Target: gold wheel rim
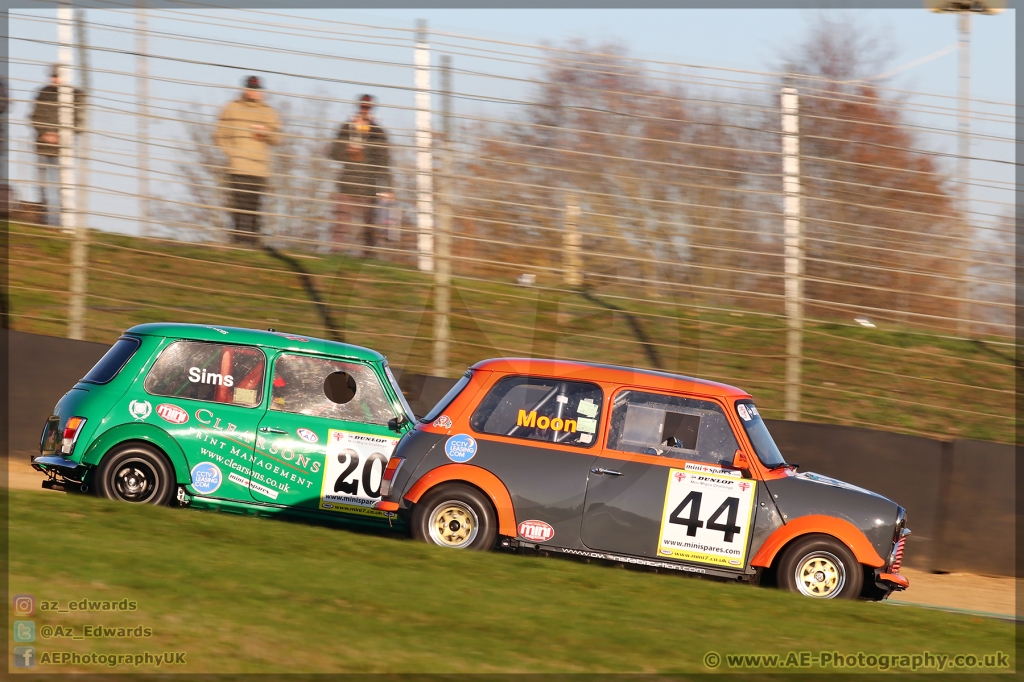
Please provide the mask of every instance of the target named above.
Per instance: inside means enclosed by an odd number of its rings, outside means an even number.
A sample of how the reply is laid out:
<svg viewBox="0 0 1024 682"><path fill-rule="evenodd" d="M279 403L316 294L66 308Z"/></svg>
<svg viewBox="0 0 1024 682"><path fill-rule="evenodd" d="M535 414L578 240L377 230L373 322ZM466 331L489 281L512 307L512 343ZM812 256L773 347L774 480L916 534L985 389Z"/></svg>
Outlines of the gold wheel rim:
<svg viewBox="0 0 1024 682"><path fill-rule="evenodd" d="M469 545L476 539L479 529L479 522L475 511L464 503L457 501L446 501L436 506L430 514L429 519L430 536L434 543L441 546L458 549Z"/></svg>
<svg viewBox="0 0 1024 682"><path fill-rule="evenodd" d="M828 552L814 552L804 557L798 565L795 576L799 591L806 596L825 599L832 598L839 594L845 584L845 568L840 560L834 555Z"/></svg>

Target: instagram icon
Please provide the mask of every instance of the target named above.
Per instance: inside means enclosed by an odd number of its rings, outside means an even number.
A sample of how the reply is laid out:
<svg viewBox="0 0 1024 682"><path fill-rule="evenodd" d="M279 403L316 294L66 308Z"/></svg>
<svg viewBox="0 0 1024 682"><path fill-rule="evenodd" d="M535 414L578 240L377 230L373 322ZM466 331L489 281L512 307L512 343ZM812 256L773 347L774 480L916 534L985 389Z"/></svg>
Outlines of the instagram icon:
<svg viewBox="0 0 1024 682"><path fill-rule="evenodd" d="M34 612L34 597L31 595L15 595L13 598L13 608L16 616L31 616Z"/></svg>

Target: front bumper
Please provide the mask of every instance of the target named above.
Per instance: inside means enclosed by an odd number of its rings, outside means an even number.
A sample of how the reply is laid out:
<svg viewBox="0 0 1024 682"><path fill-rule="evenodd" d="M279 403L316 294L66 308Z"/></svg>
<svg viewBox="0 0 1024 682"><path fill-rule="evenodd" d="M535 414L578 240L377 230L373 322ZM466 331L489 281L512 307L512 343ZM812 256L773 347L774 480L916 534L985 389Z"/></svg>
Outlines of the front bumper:
<svg viewBox="0 0 1024 682"><path fill-rule="evenodd" d="M879 573L877 576L877 580L881 581L890 586L892 590L899 591L906 590L909 586L909 580L903 576L897 573Z"/></svg>

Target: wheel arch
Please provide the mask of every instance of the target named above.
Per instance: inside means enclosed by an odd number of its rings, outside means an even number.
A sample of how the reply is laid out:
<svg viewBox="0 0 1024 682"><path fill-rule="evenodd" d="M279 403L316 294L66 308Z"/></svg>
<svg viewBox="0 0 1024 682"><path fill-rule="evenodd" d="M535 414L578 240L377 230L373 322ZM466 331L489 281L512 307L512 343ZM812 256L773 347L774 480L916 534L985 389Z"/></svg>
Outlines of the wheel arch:
<svg viewBox="0 0 1024 682"><path fill-rule="evenodd" d="M133 442L139 442L156 448L166 456L174 469L176 482L179 486L191 484L191 475L187 460L180 446L167 432L153 425L139 423L137 424L126 424L109 429L92 442L82 459L82 463L95 467L100 463L104 456L116 447Z"/></svg>
<svg viewBox="0 0 1024 682"><path fill-rule="evenodd" d="M469 485L479 490L489 498L496 511L498 522L498 534L515 538L517 534L514 510L510 494L505 486L497 476L487 470L471 465L454 463L440 466L428 472L418 480L402 498L407 501L415 504L429 491L444 483L456 482Z"/></svg>
<svg viewBox="0 0 1024 682"><path fill-rule="evenodd" d="M777 557L794 542L809 535L818 534L829 536L844 544L851 552L860 564L873 568L881 568L885 563L862 531L847 520L823 515L809 515L792 520L774 531L761 546L750 561L752 567L771 568Z"/></svg>

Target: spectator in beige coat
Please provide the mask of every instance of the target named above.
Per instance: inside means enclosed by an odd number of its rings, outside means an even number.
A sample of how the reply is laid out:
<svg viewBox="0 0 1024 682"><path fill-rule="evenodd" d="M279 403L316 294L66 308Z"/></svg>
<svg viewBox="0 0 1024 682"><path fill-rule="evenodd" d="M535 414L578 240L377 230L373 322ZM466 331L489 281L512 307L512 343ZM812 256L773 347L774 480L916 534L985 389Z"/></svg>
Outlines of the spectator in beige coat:
<svg viewBox="0 0 1024 682"><path fill-rule="evenodd" d="M234 242L253 244L259 241L262 196L266 191L271 165L271 148L281 142L280 120L276 112L263 101L262 83L257 76L250 76L246 79L241 97L227 105L222 112L218 121L214 141L227 158L227 183L230 196L229 202L233 223L232 237Z"/></svg>

